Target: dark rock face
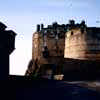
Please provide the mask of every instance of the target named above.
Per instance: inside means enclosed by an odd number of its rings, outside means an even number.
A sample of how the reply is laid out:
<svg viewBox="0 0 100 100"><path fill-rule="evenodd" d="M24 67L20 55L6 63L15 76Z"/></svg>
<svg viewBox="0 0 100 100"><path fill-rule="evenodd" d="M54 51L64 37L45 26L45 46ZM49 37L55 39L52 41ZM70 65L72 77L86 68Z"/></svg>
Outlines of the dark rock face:
<svg viewBox="0 0 100 100"><path fill-rule="evenodd" d="M93 61L86 60L72 59L67 59L69 58L65 59L66 60L64 66L64 79L67 80L67 79L70 80L95 80L99 78L100 76L100 61L95 61L97 60Z"/></svg>
<svg viewBox="0 0 100 100"><path fill-rule="evenodd" d="M26 71L25 75L27 76L31 76L35 74L39 68L38 61L39 60L33 61L35 60L30 60L27 71Z"/></svg>
<svg viewBox="0 0 100 100"><path fill-rule="evenodd" d="M57 66L56 64L45 64L40 66L38 61L32 61L32 60L30 62L28 67L28 70L26 71L26 76L35 76L36 75L37 78L42 78L47 76L49 77L52 77L52 79L54 79L54 75L61 75L61 74L64 74L64 79L63 80L96 80L96 79L99 79L99 76L100 76L100 61L87 61L87 60L79 60L79 59L69 59L67 58L62 64L60 63ZM50 76L49 71L51 73L51 76ZM49 73L49 76L48 76Z"/></svg>

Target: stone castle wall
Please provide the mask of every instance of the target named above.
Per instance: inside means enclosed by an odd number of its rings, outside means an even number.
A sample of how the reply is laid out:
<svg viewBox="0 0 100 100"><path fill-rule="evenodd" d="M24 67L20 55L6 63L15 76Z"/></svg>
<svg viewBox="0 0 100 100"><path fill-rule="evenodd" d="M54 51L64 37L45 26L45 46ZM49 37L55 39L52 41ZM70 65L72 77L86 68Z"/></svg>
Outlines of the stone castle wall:
<svg viewBox="0 0 100 100"><path fill-rule="evenodd" d="M100 60L100 39L92 37L88 32L84 31L84 33L82 33L80 29L73 29L71 30L67 32L66 31L65 38L59 38L57 42L56 42L55 38L50 38L47 34L46 39L46 44L48 48L49 52L49 54L51 57L56 56L64 56L64 58L82 59L85 60ZM37 32L33 34L33 38L32 51L32 59L44 59L43 56L42 51L43 53L43 45L44 47L43 39L43 35L42 35Z"/></svg>
<svg viewBox="0 0 100 100"><path fill-rule="evenodd" d="M65 39L63 38L60 39L56 42L55 38L52 38L48 36L46 36L46 44L49 51L49 59L51 57L55 57L60 56L58 57L63 56L64 56L64 51L65 43ZM33 34L33 38L32 49L32 59L37 60L35 59L44 60L43 56L43 52L42 54L44 48L43 47L44 45L43 40L43 36L39 33L37 32ZM51 63L53 62L48 62Z"/></svg>
<svg viewBox="0 0 100 100"><path fill-rule="evenodd" d="M66 33L65 45L65 49L64 54L65 52L64 57L67 58L80 59L87 60L100 60L100 40L96 38L95 38L88 34L88 32L84 31L84 33L81 32L80 29L73 29L75 30L70 30L70 31Z"/></svg>

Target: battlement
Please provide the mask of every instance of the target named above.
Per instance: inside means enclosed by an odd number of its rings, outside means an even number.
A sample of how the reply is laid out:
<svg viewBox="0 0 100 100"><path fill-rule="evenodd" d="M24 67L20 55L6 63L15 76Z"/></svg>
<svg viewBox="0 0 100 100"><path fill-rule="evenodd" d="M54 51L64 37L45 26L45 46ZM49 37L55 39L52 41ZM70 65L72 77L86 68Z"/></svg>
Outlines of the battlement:
<svg viewBox="0 0 100 100"><path fill-rule="evenodd" d="M45 29L43 24L39 25L38 23L37 28L37 32L43 32L48 31L46 32L51 32L54 31L52 32L59 31L57 32L61 31L65 31L64 32L71 30L69 29L79 28L83 29L87 27L86 26L85 21L83 21L79 24L80 23L76 23L76 25L74 20L69 20L69 23L67 24L63 24L61 25L56 22L53 22L52 25L48 25Z"/></svg>

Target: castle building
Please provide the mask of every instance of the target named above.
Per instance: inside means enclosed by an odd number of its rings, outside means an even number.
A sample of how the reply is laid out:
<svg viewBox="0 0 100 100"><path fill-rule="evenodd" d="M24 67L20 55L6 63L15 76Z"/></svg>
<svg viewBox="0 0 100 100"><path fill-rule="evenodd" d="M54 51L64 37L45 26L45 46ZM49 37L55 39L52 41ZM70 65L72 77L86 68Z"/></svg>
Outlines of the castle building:
<svg viewBox="0 0 100 100"><path fill-rule="evenodd" d="M94 61L100 61L100 28L92 27L87 27L87 24L86 26L85 21L83 21L79 24L75 24L75 21L70 19L69 24L65 24L59 25L59 24L55 22L51 25L48 25L45 29L43 24L39 25L37 25L37 31L33 34L32 41L32 60L35 61L33 62L38 61L38 65L40 69L42 65L48 65L48 64L52 66L52 65L56 66L56 69L55 74L62 74L62 68L63 66L71 68L71 67L67 65L70 64L65 62L70 60L67 59L83 60ZM73 66L72 68L76 66L72 65Z"/></svg>
<svg viewBox="0 0 100 100"><path fill-rule="evenodd" d="M58 25L57 23L53 23L53 25L48 25L48 28L43 28L43 24L41 30L40 29L40 25L38 25L37 32L36 31L33 35L33 46L32 55L32 59L43 59L43 49L45 52L45 47L47 47L49 53L49 57L55 57L60 56L58 57L64 56L64 58L84 59L91 60L99 60L100 58L100 28L92 27L88 27L86 26L84 21L83 20L81 24L74 24L76 23L72 20L71 19L70 24L64 25Z"/></svg>

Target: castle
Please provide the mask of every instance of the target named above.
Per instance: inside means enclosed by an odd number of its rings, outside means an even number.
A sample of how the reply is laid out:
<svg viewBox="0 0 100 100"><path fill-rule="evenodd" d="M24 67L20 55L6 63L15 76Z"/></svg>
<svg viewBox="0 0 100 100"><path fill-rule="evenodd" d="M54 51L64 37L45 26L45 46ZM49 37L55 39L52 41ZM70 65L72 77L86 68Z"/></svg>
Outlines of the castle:
<svg viewBox="0 0 100 100"><path fill-rule="evenodd" d="M56 23L58 22L54 22L53 25L48 25L47 29L46 27L45 29L43 24L39 25L37 25L37 31L33 34L32 41L32 59L30 63L29 64L28 69L26 73L26 75L31 75L34 71L34 70L42 72L43 75L46 69L54 69L54 71L53 71L55 75L60 75L64 72L68 71L69 70L78 69L78 72L82 65L84 65L84 66L83 70L86 66L89 66L89 60L91 64L92 63L96 62L98 68L100 60L100 28L92 27L87 27L87 24L86 26L85 21L83 21L79 24L75 24L75 21L70 19L69 24L64 24L60 25ZM49 70L48 74L50 72Z"/></svg>

